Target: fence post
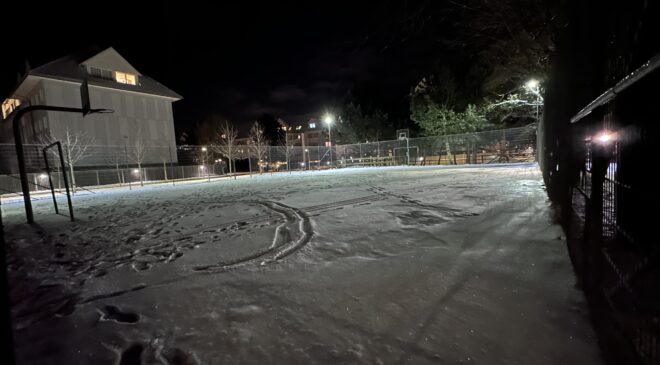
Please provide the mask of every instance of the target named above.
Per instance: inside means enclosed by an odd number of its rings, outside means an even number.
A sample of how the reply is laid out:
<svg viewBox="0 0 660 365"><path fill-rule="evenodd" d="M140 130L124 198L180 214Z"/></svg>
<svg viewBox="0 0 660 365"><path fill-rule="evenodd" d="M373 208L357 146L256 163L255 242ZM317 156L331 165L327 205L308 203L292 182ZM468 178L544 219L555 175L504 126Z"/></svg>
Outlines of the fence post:
<svg viewBox="0 0 660 365"><path fill-rule="evenodd" d="M131 177L130 171L128 167L128 158L127 145L125 145L125 165L127 170L129 170L128 173L128 179L129 191L132 190L131 181L130 175Z"/></svg>
<svg viewBox="0 0 660 365"><path fill-rule="evenodd" d="M410 153L409 140L409 139L410 138L406 137L406 150L407 164L409 167L410 163L410 156L409 151Z"/></svg>
<svg viewBox="0 0 660 365"><path fill-rule="evenodd" d="M98 170L95 170L96 174L96 175L97 186L101 186L100 185L99 173Z"/></svg>
<svg viewBox="0 0 660 365"><path fill-rule="evenodd" d="M588 253L587 262L587 286L591 294L598 294L601 281L602 269L601 264L602 260L603 236L603 203L604 191L603 187L612 153L609 145L603 145L596 143L591 145L592 152L591 171L591 193L589 201L589 209L586 221Z"/></svg>
<svg viewBox="0 0 660 365"><path fill-rule="evenodd" d="M170 158L170 168L172 179L173 186L175 185L175 181L176 179L174 175L173 164L172 152L171 145L168 145L168 147Z"/></svg>
<svg viewBox="0 0 660 365"><path fill-rule="evenodd" d="M117 174L118 182L118 183L121 188L123 180L121 175L120 174L119 165L118 163L115 165Z"/></svg>
<svg viewBox="0 0 660 365"><path fill-rule="evenodd" d="M267 165L268 167L268 172L270 172L272 176L272 170L271 162L272 164L271 157L271 147L269 146L267 147L268 155L268 161Z"/></svg>
<svg viewBox="0 0 660 365"><path fill-rule="evenodd" d="M163 159L163 164L164 180L167 181L168 179L166 165L166 163Z"/></svg>

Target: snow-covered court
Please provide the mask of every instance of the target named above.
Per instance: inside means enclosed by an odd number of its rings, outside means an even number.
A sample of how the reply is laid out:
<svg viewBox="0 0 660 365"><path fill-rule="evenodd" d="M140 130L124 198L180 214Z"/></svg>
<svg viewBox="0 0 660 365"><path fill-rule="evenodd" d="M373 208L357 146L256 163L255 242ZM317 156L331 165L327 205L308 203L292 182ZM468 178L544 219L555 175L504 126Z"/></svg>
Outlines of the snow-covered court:
<svg viewBox="0 0 660 365"><path fill-rule="evenodd" d="M35 201L36 226L25 225L21 203L2 205L9 254L15 337L19 364L471 364L601 364L596 337L590 325L586 302L578 289L561 228L555 224L538 167L532 164L481 167L419 167L373 168L266 175L174 186L166 185L114 190L78 196L74 199L76 223L54 213L50 200Z"/></svg>

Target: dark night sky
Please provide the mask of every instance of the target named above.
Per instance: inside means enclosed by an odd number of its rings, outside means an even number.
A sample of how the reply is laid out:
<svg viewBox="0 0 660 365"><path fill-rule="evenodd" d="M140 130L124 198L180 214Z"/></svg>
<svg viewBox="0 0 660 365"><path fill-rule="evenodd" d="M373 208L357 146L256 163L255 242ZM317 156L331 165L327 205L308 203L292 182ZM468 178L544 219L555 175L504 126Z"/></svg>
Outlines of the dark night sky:
<svg viewBox="0 0 660 365"><path fill-rule="evenodd" d="M409 39L406 20L424 13L424 5L416 5L411 11L406 1L388 1L380 3L334 2L313 5L264 1L229 5L200 6L160 5L148 10L130 10L122 17L114 8L94 9L87 18L62 7L43 8L30 15L30 24L37 24L42 36L19 36L33 41L19 41L12 45L11 67L2 69L2 91L5 96L14 86L17 72L23 71L25 58L34 67L89 45L113 46L141 72L154 78L183 96L184 100L175 103L175 121L179 132L190 128L194 123L210 113L215 113L243 125L264 113L292 121L302 121L339 107L349 95L365 94L394 118L403 121L407 118L407 93L410 87L426 73L438 52L438 45L423 36L424 30ZM427 18L430 24L437 24L436 19Z"/></svg>

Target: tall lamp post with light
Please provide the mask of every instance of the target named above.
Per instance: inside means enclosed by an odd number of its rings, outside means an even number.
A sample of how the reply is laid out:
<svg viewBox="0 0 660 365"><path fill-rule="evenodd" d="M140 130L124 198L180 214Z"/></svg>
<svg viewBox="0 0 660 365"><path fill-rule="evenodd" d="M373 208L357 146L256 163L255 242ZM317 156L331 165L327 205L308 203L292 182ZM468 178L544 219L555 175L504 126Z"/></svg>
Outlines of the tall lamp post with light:
<svg viewBox="0 0 660 365"><path fill-rule="evenodd" d="M536 95L536 119L538 123L539 121L539 107L542 101L542 98L540 94L540 84L538 80L532 79L525 84L526 88L532 93Z"/></svg>
<svg viewBox="0 0 660 365"><path fill-rule="evenodd" d="M210 183L210 173L208 163L208 150L206 146L202 147L202 150L205 154L204 164L206 171L208 180Z"/></svg>
<svg viewBox="0 0 660 365"><path fill-rule="evenodd" d="M332 114L326 113L326 114L323 119L325 123L328 127L329 145L330 149L329 154L330 152L330 166L332 169L333 163L332 148L331 127L334 121L334 117Z"/></svg>

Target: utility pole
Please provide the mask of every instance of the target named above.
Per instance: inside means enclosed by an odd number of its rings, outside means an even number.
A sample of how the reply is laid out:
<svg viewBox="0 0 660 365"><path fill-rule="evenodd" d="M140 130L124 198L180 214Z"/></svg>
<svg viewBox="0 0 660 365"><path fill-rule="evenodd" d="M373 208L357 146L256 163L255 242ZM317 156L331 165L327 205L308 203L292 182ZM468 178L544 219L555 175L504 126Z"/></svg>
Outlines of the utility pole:
<svg viewBox="0 0 660 365"><path fill-rule="evenodd" d="M303 169L304 171L306 166L305 153L306 147L305 138L305 134L303 133L301 133L302 147L302 155L303 165Z"/></svg>

